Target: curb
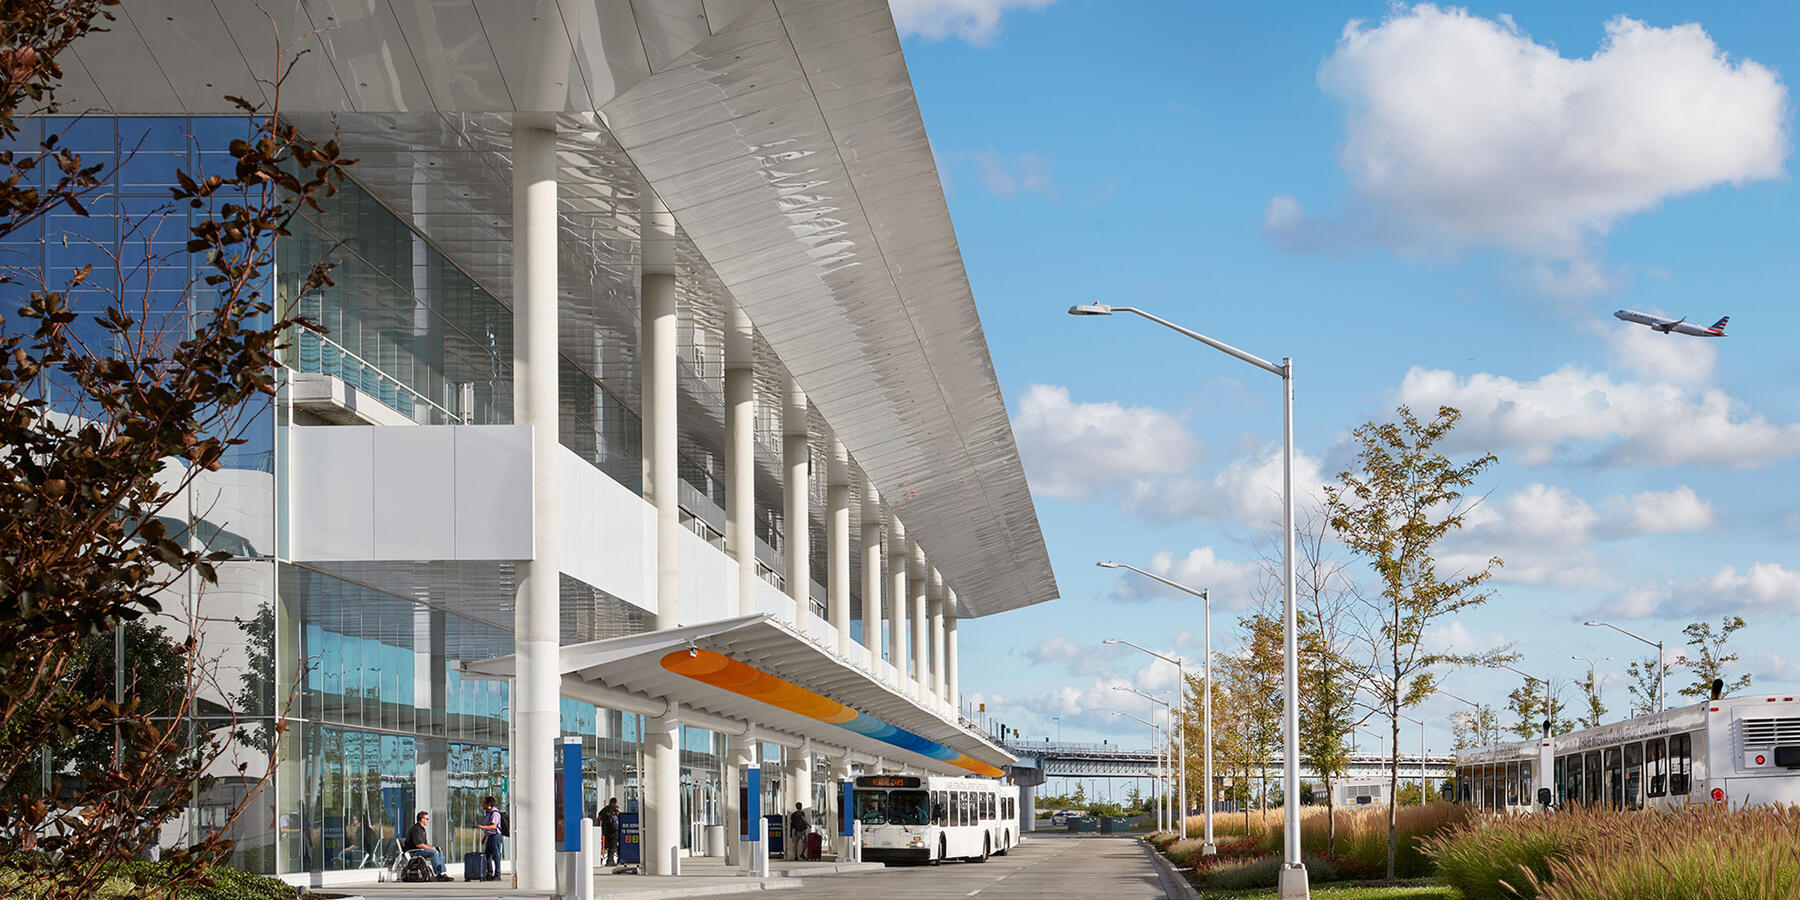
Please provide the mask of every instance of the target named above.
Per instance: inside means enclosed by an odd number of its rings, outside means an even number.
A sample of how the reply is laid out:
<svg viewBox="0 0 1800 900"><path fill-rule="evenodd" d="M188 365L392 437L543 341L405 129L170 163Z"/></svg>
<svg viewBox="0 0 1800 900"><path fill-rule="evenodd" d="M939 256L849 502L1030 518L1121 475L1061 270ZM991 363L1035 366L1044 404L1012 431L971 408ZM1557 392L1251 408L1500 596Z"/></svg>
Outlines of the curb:
<svg viewBox="0 0 1800 900"><path fill-rule="evenodd" d="M1200 894L1188 879L1166 858L1147 841L1141 841L1140 846L1155 862L1164 885L1165 896L1174 900L1203 900Z"/></svg>
<svg viewBox="0 0 1800 900"><path fill-rule="evenodd" d="M772 877L762 881L712 886L697 885L655 890L606 892L596 892L596 898L616 898L620 900L679 900L690 897L718 896L795 888L802 885L802 879Z"/></svg>

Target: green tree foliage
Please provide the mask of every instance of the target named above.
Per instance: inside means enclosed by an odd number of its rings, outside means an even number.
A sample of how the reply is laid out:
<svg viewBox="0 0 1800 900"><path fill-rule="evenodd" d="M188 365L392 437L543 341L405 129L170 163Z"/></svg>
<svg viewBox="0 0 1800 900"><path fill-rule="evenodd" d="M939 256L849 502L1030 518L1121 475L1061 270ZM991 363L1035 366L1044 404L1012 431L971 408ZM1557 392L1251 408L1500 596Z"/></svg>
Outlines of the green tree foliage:
<svg viewBox="0 0 1800 900"><path fill-rule="evenodd" d="M1322 792L1327 806L1327 853L1336 853L1335 800L1332 784L1349 769L1350 736L1368 715L1357 704L1367 678L1365 664L1355 656L1354 637L1362 627L1353 617L1359 608L1345 564L1329 552L1326 537L1328 522L1323 510L1312 509L1296 529L1295 595L1297 604L1300 752L1323 782Z"/></svg>
<svg viewBox="0 0 1800 900"><path fill-rule="evenodd" d="M1433 669L1441 665L1491 661L1493 654L1470 656L1433 652L1420 641L1430 624L1487 602L1492 592L1484 586L1502 561L1496 556L1478 571L1439 572L1435 551L1442 540L1462 526L1467 510L1463 494L1497 459L1492 453L1458 464L1434 449L1451 433L1461 412L1444 405L1430 421L1422 421L1405 405L1397 409L1398 422L1361 424L1353 434L1359 446L1359 470L1339 473L1340 485L1326 487L1330 524L1351 551L1368 561L1380 590L1374 608L1378 622L1371 634L1375 661L1369 670L1369 684L1374 703L1392 722L1390 786L1397 791L1399 779L1399 713L1429 697L1434 689ZM1390 804L1388 879L1394 875L1395 811Z"/></svg>
<svg viewBox="0 0 1800 900"><path fill-rule="evenodd" d="M228 554L208 548L178 504L199 472L217 470L239 439L250 402L273 395L278 353L290 328L309 324L276 312L263 294L274 265L274 245L301 210L334 193L347 165L334 142L314 143L269 111L235 100L247 117L244 138L230 142L228 175L172 172L170 206L125 224L129 228L178 208L189 228L184 251L201 274L188 290L188 316L145 315L143 298L90 282L89 266L68 274L13 267L0 283L0 490L0 853L34 845L51 861L19 879L0 879L0 897L88 898L119 861L137 857L192 798L221 745L192 737L198 688L209 676L191 638L174 645L142 623L165 611L159 597L186 578L202 591L217 580L213 564ZM108 163L89 164L51 133L34 149L19 149L22 118L53 113L59 55L109 20L115 0L13 0L0 13L0 137L16 148L0 152L0 241L18 241L49 216L85 217L84 198L107 187ZM139 886L158 896L195 883L228 848L220 827L190 846L167 849L156 885ZM121 626L125 642L173 671L127 670L177 690L115 698L101 662ZM187 271L188 259L148 256L118 267ZM297 298L330 283L326 264L299 273ZM40 759L45 747L67 765L45 786ZM78 292L99 313L77 313L71 298ZM109 744L103 767L92 748Z"/></svg>
<svg viewBox="0 0 1800 900"><path fill-rule="evenodd" d="M1521 686L1508 693L1508 708L1513 718L1512 724L1507 728L1508 732L1522 739L1529 739L1541 736L1544 722L1551 722L1551 734L1562 734L1574 729L1574 722L1566 716L1566 704L1561 695L1561 691L1553 678L1549 685L1532 678L1522 678Z"/></svg>
<svg viewBox="0 0 1800 900"><path fill-rule="evenodd" d="M1627 667L1627 687L1630 700L1627 717L1647 715L1659 709L1664 675L1663 668L1654 656L1641 660L1631 662Z"/></svg>
<svg viewBox="0 0 1800 900"><path fill-rule="evenodd" d="M1710 697L1714 679L1724 680L1724 695L1731 695L1747 690L1751 684L1751 676L1747 673L1731 679L1724 679L1724 668L1740 659L1736 652L1726 653L1726 645L1732 636L1747 625L1744 619L1731 614L1721 620L1719 629L1715 634L1709 622L1694 622L1684 627L1683 632L1687 637L1687 646L1692 649L1685 654L1681 665L1691 671L1693 680L1679 691L1681 696L1700 699Z"/></svg>
<svg viewBox="0 0 1800 900"><path fill-rule="evenodd" d="M1598 727L1602 722L1607 710L1602 698L1595 670L1591 665L1580 687L1585 701L1585 713L1578 718L1576 724L1586 728Z"/></svg>

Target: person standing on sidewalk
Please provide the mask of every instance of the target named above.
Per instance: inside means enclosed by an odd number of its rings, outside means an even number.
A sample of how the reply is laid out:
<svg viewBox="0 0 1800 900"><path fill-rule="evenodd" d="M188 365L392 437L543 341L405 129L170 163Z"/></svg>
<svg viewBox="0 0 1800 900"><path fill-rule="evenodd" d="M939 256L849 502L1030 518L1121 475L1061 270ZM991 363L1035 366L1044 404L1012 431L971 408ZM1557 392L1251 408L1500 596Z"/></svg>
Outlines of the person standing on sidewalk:
<svg viewBox="0 0 1800 900"><path fill-rule="evenodd" d="M484 850L485 864L483 881L497 881L500 877L501 845L502 840L501 817L495 796L490 795L483 798L483 813L479 829L484 837Z"/></svg>
<svg viewBox="0 0 1800 900"><path fill-rule="evenodd" d="M788 833L785 837L787 858L791 860L800 860L804 858L804 843L806 835L810 832L810 823L801 802L796 802L794 810L789 816Z"/></svg>
<svg viewBox="0 0 1800 900"><path fill-rule="evenodd" d="M620 812L616 798L609 798L606 806L600 810L598 816L603 842L603 865L612 866L619 864Z"/></svg>

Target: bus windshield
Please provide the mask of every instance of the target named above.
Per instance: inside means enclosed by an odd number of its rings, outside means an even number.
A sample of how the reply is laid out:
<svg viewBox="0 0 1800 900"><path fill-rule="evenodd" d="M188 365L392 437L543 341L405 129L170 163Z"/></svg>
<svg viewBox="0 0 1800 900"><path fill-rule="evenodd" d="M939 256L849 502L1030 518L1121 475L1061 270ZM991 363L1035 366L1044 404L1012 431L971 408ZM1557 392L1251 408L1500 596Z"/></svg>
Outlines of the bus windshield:
<svg viewBox="0 0 1800 900"><path fill-rule="evenodd" d="M856 819L864 825L894 824L899 825L928 825L929 809L927 792L916 790L882 791L878 790L857 790L855 796Z"/></svg>

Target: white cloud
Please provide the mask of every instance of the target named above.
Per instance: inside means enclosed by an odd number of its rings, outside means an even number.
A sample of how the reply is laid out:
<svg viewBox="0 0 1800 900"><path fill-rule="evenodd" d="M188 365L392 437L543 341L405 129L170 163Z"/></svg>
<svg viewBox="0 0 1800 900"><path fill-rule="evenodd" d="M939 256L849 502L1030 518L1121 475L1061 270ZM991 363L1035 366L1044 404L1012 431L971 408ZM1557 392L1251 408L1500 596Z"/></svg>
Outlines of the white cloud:
<svg viewBox="0 0 1800 900"><path fill-rule="evenodd" d="M975 166L977 180L992 194L1006 200L1014 199L1022 192L1053 198L1057 195L1051 183L1048 160L1032 152L1013 157L1004 157L988 151L967 155Z"/></svg>
<svg viewBox="0 0 1800 900"><path fill-rule="evenodd" d="M952 35L972 45L987 45L1000 33L1002 16L1009 9L1041 10L1054 0L891 0L890 5L898 31L903 36L915 35L931 40L940 40Z"/></svg>
<svg viewBox="0 0 1800 900"><path fill-rule="evenodd" d="M1699 498L1691 488L1684 485L1665 492L1643 491L1624 501L1618 511L1628 532L1632 534L1666 534L1704 531L1713 527L1716 521L1711 504Z"/></svg>
<svg viewBox="0 0 1800 900"><path fill-rule="evenodd" d="M1534 40L1505 16L1488 20L1462 10L1424 4L1398 7L1379 25L1351 21L1317 75L1322 89L1347 107L1347 125L1339 160L1354 192L1347 227L1404 249L1435 250L1494 244L1553 259L1584 257L1589 242L1623 216L1653 207L1665 198L1726 183L1781 177L1788 148L1786 89L1772 70L1752 60L1732 60L1697 23L1661 28L1620 16L1606 23L1604 40L1592 57L1571 59ZM1292 198L1276 198L1265 220L1273 238L1316 228ZM1597 286L1591 277L1576 277L1572 287Z"/></svg>
<svg viewBox="0 0 1800 900"><path fill-rule="evenodd" d="M1219 520L1233 518L1246 527L1260 529L1280 522L1282 511L1283 465L1281 447L1270 445L1231 461L1226 468L1209 479L1184 475L1172 478L1138 478L1120 495L1121 503L1128 509L1154 521L1193 519ZM1322 503L1324 479L1319 460L1296 450L1294 465L1295 500L1297 508L1307 508Z"/></svg>
<svg viewBox="0 0 1800 900"><path fill-rule="evenodd" d="M1800 612L1800 571L1791 570L1778 563L1757 562L1740 573L1735 566L1726 565L1710 575L1636 587L1610 598L1596 608L1597 612L1633 618L1655 615L1684 616L1740 615L1752 621L1767 621L1772 617L1779 619Z"/></svg>
<svg viewBox="0 0 1800 900"><path fill-rule="evenodd" d="M1764 651L1754 654L1750 661L1750 669L1757 683L1763 683L1768 681L1791 683L1800 682L1800 662L1776 653Z"/></svg>
<svg viewBox="0 0 1800 900"><path fill-rule="evenodd" d="M1585 259L1570 259L1561 261L1539 261L1532 264L1527 272L1530 285L1541 294L1557 300L1583 300L1609 293L1617 288L1618 279L1595 262Z"/></svg>
<svg viewBox="0 0 1800 900"><path fill-rule="evenodd" d="M1693 391L1668 383L1616 382L1607 374L1571 364L1531 382L1481 372L1464 378L1446 370L1410 369L1397 392L1398 401L1426 411L1446 404L1462 410L1463 418L1445 445L1451 451L1492 451L1512 455L1509 460L1540 466L1586 450L1594 460L1616 465L1703 465L1736 468L1757 467L1792 455L1800 445L1800 425L1772 423L1716 388Z"/></svg>
<svg viewBox="0 0 1800 900"><path fill-rule="evenodd" d="M1060 636L1051 636L1023 653L1032 664L1043 666L1059 666L1076 675L1093 675L1104 671L1111 660L1119 655L1115 647L1098 644L1078 645Z"/></svg>
<svg viewBox="0 0 1800 900"><path fill-rule="evenodd" d="M1153 554L1147 569L1155 574L1194 588L1208 590L1216 609L1240 609L1249 605L1250 593L1256 582L1258 569L1255 565L1221 559L1209 545L1194 549L1178 559L1168 551ZM1113 597L1128 601L1167 597L1186 598L1190 596L1128 570L1121 570L1113 590ZM1196 625L1200 613L1196 605Z"/></svg>
<svg viewBox="0 0 1800 900"><path fill-rule="evenodd" d="M1640 377L1689 386L1703 385L1709 382L1717 360L1719 342L1712 339L1699 339L1678 335L1665 335L1644 327L1622 323L1615 320L1598 326L1615 365Z"/></svg>
<svg viewBox="0 0 1800 900"><path fill-rule="evenodd" d="M1065 386L1031 385L1020 402L1014 428L1034 493L1073 500L1090 500L1110 486L1147 475L1171 475L1186 471L1203 450L1177 417L1152 407L1124 407L1112 402L1073 403Z"/></svg>
<svg viewBox="0 0 1800 900"><path fill-rule="evenodd" d="M1510 642L1503 634L1477 635L1471 631L1459 620L1453 619L1445 625L1427 629L1421 636L1420 643L1428 652L1437 653L1468 654L1502 647Z"/></svg>

